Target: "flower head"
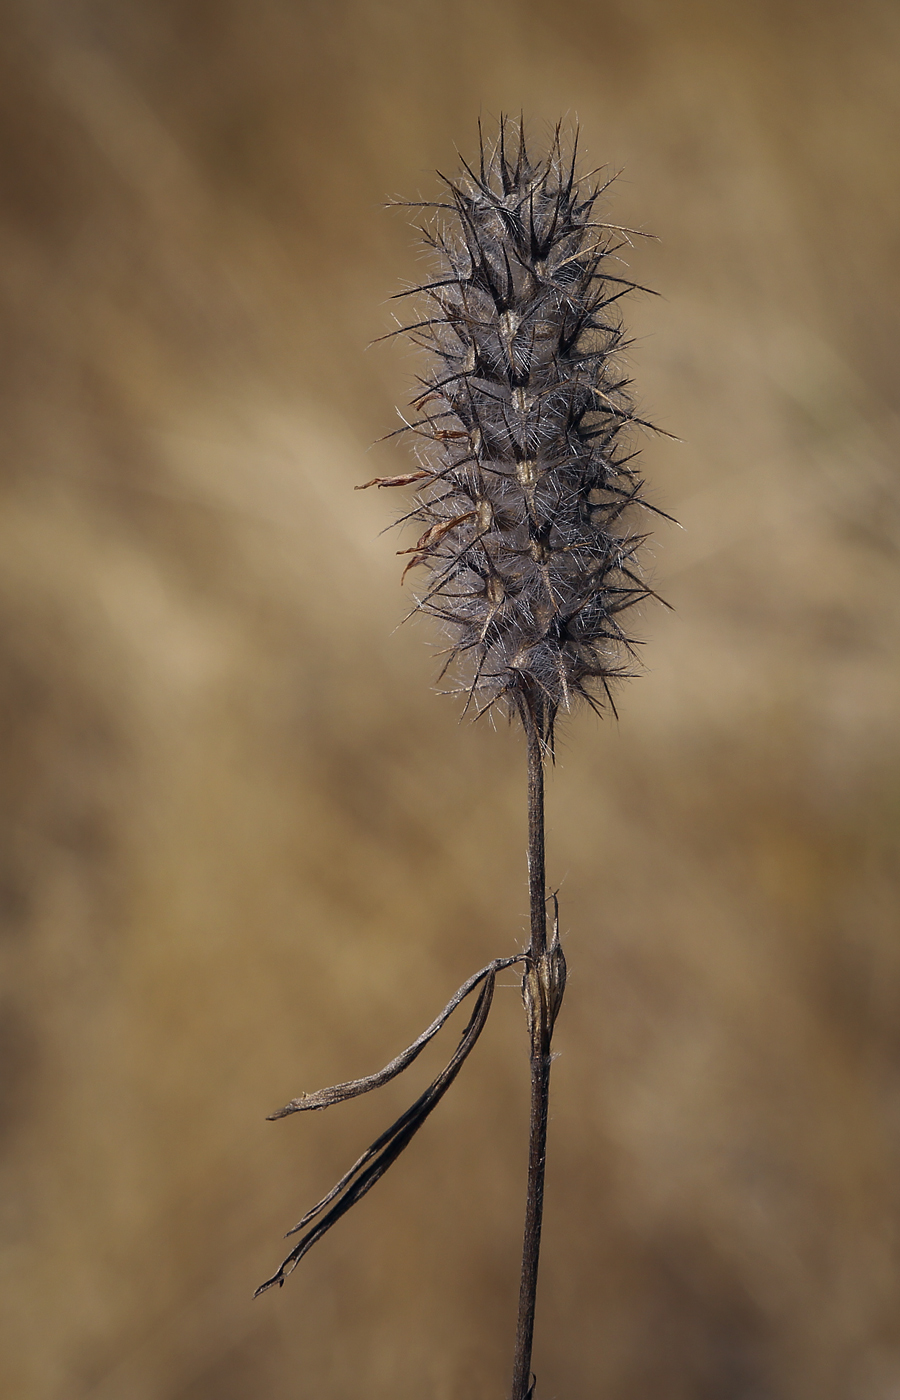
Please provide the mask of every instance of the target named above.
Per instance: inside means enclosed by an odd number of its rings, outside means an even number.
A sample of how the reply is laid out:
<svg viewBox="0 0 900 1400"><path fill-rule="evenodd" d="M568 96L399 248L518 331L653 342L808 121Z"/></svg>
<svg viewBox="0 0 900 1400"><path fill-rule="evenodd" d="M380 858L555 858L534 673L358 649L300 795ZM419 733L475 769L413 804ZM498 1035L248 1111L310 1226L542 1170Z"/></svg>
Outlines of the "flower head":
<svg viewBox="0 0 900 1400"><path fill-rule="evenodd" d="M633 232L595 219L597 201L607 186L575 177L575 151L564 158L558 127L547 156L535 160L527 150L523 127L501 121L496 142L489 150L482 139L480 165L445 183L448 192L423 235L435 256L434 277L400 296L418 295L422 311L405 331L431 352L431 367L413 404L416 416L401 429L417 437L418 471L379 484L421 483L408 516L424 527L405 568L429 571L413 609L439 618L449 638L444 667L477 715L499 704L511 714L529 712L545 742L551 743L556 714L580 701L612 703L610 681L625 674L635 646L622 627L622 613L653 593L641 577L637 556L644 537L634 526L644 502L628 436L636 418L620 359L625 344L619 300L634 287L616 256Z"/></svg>

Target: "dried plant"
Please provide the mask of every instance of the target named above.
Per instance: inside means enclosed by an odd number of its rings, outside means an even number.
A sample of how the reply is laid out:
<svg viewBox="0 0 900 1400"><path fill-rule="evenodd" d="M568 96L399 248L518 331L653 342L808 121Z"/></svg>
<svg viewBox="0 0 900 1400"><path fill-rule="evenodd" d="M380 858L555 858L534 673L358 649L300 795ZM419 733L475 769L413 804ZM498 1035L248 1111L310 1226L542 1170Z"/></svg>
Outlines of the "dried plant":
<svg viewBox="0 0 900 1400"><path fill-rule="evenodd" d="M446 1092L484 1028L498 971L521 962L531 1058L531 1130L524 1244L512 1400L532 1396L531 1356L541 1228L552 1031L565 991L566 966L558 934L558 912L548 939L544 852L543 783L558 713L583 700L596 709L604 702L615 712L610 683L629 674L636 644L622 628L622 613L654 594L640 574L638 555L644 536L634 523L647 510L628 430L644 421L636 416L620 359L626 344L617 304L639 287L624 275L618 255L637 232L594 217L608 182L576 177L576 138L566 159L558 127L546 156L535 161L528 153L523 126L501 120L496 141L489 149L481 139L479 167L448 181L443 201L409 205L432 212L423 236L434 257L434 276L397 296L420 298L421 316L392 334L407 334L430 352L430 370L412 404L416 415L398 431L416 438L418 468L400 476L375 478L365 486L418 486L411 508L402 518L424 526L404 571L428 570L412 611L437 617L448 639L441 671L476 718L496 708L522 723L527 740L531 937L526 953L495 960L467 981L423 1035L378 1074L297 1098L271 1117L319 1109L378 1087L406 1069L464 999L478 989L474 1010L453 1057L431 1085L289 1234L303 1232L295 1247L258 1293L283 1280L315 1242L384 1174Z"/></svg>

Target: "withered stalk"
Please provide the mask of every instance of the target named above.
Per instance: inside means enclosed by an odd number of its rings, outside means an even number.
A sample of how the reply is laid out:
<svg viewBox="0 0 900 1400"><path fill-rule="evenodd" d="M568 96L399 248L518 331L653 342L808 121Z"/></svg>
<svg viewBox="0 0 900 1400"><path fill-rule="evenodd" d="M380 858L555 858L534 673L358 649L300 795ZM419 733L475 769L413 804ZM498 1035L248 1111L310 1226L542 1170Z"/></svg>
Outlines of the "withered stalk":
<svg viewBox="0 0 900 1400"><path fill-rule="evenodd" d="M555 923L551 946L547 945L544 824L544 747L530 706L524 705L522 712L528 747L528 802L529 824L528 859L530 895L531 934L523 991L530 1036L531 1084L530 1139L522 1264L511 1400L527 1400L533 1391L531 1366L542 1222L548 1118L552 1027L564 989L565 968Z"/></svg>

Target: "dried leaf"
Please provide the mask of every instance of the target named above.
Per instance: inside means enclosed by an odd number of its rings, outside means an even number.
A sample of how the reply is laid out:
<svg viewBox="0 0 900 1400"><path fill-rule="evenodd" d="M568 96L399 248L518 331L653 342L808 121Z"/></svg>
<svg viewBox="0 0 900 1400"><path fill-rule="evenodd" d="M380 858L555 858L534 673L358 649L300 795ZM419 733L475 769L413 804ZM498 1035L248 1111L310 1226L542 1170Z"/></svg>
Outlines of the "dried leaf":
<svg viewBox="0 0 900 1400"><path fill-rule="evenodd" d="M469 1022L450 1061L419 1098L369 1147L329 1193L308 1212L288 1234L301 1230L330 1205L325 1215L304 1234L273 1275L258 1288L254 1296L258 1296L276 1284L281 1285L300 1260L325 1233L367 1193L402 1153L451 1085L482 1032L491 1007L497 969L522 960L518 957L497 961L471 979L460 990L436 1022L405 1053L410 1058L387 1076L393 1077L412 1060L454 1007L480 982L484 984ZM353 1092L367 1092L364 1087ZM382 1076L393 1067L388 1065ZM350 1086L334 1086L343 1090Z"/></svg>
<svg viewBox="0 0 900 1400"><path fill-rule="evenodd" d="M381 1070L369 1076L328 1087L313 1093L304 1093L268 1116L267 1121L275 1121L296 1112L320 1110L380 1087L389 1082L408 1067L443 1026L462 1001L486 978L523 960L523 954L507 958L495 960L470 977L457 991L437 1017L415 1041Z"/></svg>

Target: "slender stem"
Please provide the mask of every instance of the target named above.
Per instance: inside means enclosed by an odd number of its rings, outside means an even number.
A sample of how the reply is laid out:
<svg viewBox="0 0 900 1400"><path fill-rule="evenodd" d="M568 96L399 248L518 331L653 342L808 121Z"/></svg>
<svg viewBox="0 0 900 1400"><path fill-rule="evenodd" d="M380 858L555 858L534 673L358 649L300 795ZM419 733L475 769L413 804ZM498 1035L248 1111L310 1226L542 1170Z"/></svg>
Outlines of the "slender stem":
<svg viewBox="0 0 900 1400"><path fill-rule="evenodd" d="M524 717L528 744L529 868L531 931L528 968L523 987L531 1037L531 1110L527 1194L517 1330L511 1400L527 1400L531 1392L531 1362L543 1208L544 1178L549 1101L551 1018L549 993L552 971L547 949L544 838L543 750L537 727L529 711Z"/></svg>
<svg viewBox="0 0 900 1400"><path fill-rule="evenodd" d="M543 747L534 721L530 714L526 730L528 745L528 805L529 827L528 861L530 897L531 939L529 953L533 959L540 959L546 952L546 898L545 875L544 798L544 778Z"/></svg>

